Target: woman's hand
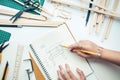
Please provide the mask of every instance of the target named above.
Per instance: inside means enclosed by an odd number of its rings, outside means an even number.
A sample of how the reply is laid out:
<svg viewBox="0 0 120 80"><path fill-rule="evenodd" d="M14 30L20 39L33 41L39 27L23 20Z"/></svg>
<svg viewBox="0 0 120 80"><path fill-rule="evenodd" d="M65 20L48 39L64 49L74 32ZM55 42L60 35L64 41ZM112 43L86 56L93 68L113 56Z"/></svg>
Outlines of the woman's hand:
<svg viewBox="0 0 120 80"><path fill-rule="evenodd" d="M69 48L70 48L72 52L74 52L83 57L89 58L94 57L99 57L95 55L93 55L88 54L78 51L81 50L86 50L91 51L97 53L101 52L99 53L101 53L102 48L98 46L94 43L88 40L82 40L78 42L69 46Z"/></svg>
<svg viewBox="0 0 120 80"><path fill-rule="evenodd" d="M67 64L65 64L65 70L60 64L59 69L57 72L58 76L58 80L86 80L84 75L82 71L81 70L77 68L76 71L78 73L79 77L76 77L70 69L69 65Z"/></svg>

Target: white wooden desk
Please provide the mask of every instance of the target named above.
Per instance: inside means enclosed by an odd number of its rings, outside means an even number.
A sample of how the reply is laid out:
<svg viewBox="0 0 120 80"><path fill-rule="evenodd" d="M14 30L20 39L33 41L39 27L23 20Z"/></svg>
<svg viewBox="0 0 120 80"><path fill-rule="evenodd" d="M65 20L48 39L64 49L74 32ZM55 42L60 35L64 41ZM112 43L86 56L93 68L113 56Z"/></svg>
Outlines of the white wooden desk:
<svg viewBox="0 0 120 80"><path fill-rule="evenodd" d="M85 27L85 18L83 17L86 17L86 12L82 13L77 9L72 9L69 11L73 11L71 12L72 14L72 18L71 20L67 20L66 22L76 39L77 41L82 40L90 40L103 47L111 49L120 51L120 36L119 38L120 32L120 26L119 28L120 22L117 20L115 20L113 24L109 38L103 42L101 42L102 31L101 33L97 35L93 33L94 34L89 35L88 32L89 26L89 22L87 27ZM120 67L117 66L105 61L92 59L93 60L89 60L89 62L94 71L94 73L90 76L86 79L89 80L119 80L120 78ZM15 28L6 28L0 27L0 29L10 32L12 35L10 41L11 42L16 41L14 42L25 44L23 45L27 45L29 44L34 40L38 38L43 34L50 30L54 29L55 28L50 28L46 27L48 28L40 27L31 27ZM44 6L49 7L49 3L46 2ZM0 18L5 17L7 16L0 15ZM106 23L106 21L103 22ZM68 9L70 9L69 7ZM104 26L103 27L104 29Z"/></svg>

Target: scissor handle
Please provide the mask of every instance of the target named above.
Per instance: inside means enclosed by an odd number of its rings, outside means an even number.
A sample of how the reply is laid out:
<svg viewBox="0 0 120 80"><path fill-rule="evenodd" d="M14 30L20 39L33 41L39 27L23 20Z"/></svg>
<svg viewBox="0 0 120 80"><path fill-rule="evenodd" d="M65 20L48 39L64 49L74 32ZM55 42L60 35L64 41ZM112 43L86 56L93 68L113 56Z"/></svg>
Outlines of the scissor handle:
<svg viewBox="0 0 120 80"><path fill-rule="evenodd" d="M27 12L27 11L31 11L37 9L39 6L39 2L37 1L33 2L30 0L25 0L24 2L25 4L23 10Z"/></svg>

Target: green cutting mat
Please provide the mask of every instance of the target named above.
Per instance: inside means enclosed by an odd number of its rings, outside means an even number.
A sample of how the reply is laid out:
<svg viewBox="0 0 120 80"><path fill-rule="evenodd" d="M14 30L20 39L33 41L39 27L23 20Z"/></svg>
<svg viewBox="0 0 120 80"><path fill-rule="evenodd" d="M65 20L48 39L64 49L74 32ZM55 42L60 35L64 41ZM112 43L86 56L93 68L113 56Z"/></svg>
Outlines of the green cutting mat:
<svg viewBox="0 0 120 80"><path fill-rule="evenodd" d="M5 42L8 41L9 41L11 34L11 33L1 30L0 31L0 44Z"/></svg>
<svg viewBox="0 0 120 80"><path fill-rule="evenodd" d="M12 8L20 10L22 10L22 8L23 6L13 0L0 0L0 5L2 5ZM40 5L43 6L44 2L44 0L40 0ZM21 2L23 2L23 0L18 0ZM39 0L35 0L33 1L37 1Z"/></svg>

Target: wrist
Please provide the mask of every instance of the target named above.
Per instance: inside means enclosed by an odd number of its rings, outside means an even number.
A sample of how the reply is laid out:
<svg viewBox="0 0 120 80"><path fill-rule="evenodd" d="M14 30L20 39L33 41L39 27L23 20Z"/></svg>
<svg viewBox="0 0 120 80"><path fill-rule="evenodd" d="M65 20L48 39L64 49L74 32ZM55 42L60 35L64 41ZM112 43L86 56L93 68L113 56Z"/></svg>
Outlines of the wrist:
<svg viewBox="0 0 120 80"><path fill-rule="evenodd" d="M103 47L99 47L98 45L97 52L96 51L97 55L96 53L97 58L102 58L102 56L104 49Z"/></svg>

